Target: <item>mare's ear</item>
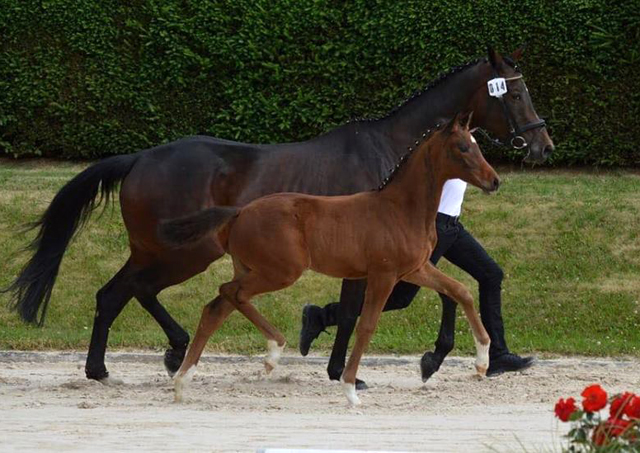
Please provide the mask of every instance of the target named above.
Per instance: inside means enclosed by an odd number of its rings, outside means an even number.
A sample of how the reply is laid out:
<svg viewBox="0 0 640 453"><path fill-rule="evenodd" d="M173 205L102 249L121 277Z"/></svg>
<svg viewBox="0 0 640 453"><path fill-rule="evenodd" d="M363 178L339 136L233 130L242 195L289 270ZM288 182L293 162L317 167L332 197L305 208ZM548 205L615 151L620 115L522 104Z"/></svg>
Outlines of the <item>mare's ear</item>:
<svg viewBox="0 0 640 453"><path fill-rule="evenodd" d="M491 46L487 46L487 48L489 60L493 68L496 69L500 66L502 62L502 58L500 54L494 50Z"/></svg>
<svg viewBox="0 0 640 453"><path fill-rule="evenodd" d="M471 111L461 115L460 120L460 124L465 130L469 130L473 115L473 111Z"/></svg>
<svg viewBox="0 0 640 453"><path fill-rule="evenodd" d="M516 62L521 58L524 51L526 47L526 43L524 43L510 55L511 59L515 62Z"/></svg>
<svg viewBox="0 0 640 453"><path fill-rule="evenodd" d="M447 133L449 133L453 132L457 128L460 121L460 114L459 112L455 114L455 115L446 125L444 129Z"/></svg>

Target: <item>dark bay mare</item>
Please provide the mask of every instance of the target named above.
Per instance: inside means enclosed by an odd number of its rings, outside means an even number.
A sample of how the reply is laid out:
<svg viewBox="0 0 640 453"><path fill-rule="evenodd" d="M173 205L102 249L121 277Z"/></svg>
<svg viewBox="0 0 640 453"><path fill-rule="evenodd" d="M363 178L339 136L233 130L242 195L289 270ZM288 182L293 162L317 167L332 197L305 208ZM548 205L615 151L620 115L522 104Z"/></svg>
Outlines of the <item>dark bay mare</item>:
<svg viewBox="0 0 640 453"><path fill-rule="evenodd" d="M485 376L489 363L490 338L474 307L473 298L468 289L436 268L430 258L438 240L435 219L446 180L459 178L489 193L498 190L500 183L497 173L485 160L469 129L471 114L457 115L438 131L427 130L424 140L399 160L391 182L382 185L380 189L343 196L318 196L295 193L279 193L259 198L242 207L215 207L177 219L163 221L158 232L162 239L179 246L213 234L233 260L234 275L232 280L220 286L220 298L204 307L195 337L175 378L175 400L181 401L184 388L192 375L208 339L236 308L265 335L270 350L265 363L267 374L275 367L286 342L285 338L252 304L252 297L290 287L309 269L332 277L367 280L368 284L352 353L340 379L347 399L353 405L359 404L356 388L356 374L362 356L374 333L384 306L394 287L401 281L431 288L452 298L462 306L471 328L476 346L476 370L480 376Z"/></svg>
<svg viewBox="0 0 640 453"><path fill-rule="evenodd" d="M104 360L110 326L130 299L135 297L163 329L171 347L165 354L165 365L171 375L180 368L190 337L157 300L157 296L163 289L182 282L202 272L225 252L217 240L208 237L179 248L169 248L158 239L157 230L160 219L175 218L215 206L241 206L263 195L280 192L295 192L322 195L340 195L366 191L379 184L389 170L425 131L460 111L475 111L471 127L482 129L515 147L526 148L528 160L540 162L553 150L553 144L537 114L515 63L521 52L504 57L490 49L488 59L480 59L453 69L383 118L346 124L306 142L267 145L239 143L205 136L190 137L133 154L111 157L94 164L69 181L57 194L36 225L40 229L30 247L35 252L10 287L13 305L25 321L42 324L63 255L71 239L103 198L108 198L121 182L120 202L123 219L128 232L131 253L121 269L96 293L96 311L85 371L87 378L110 382ZM331 378L339 378L343 368L347 341L353 329L351 321L340 326L328 370ZM348 280L343 283L342 305L358 311L364 296L364 285L360 281ZM511 79L508 94L499 99L488 95L487 81L497 76Z"/></svg>

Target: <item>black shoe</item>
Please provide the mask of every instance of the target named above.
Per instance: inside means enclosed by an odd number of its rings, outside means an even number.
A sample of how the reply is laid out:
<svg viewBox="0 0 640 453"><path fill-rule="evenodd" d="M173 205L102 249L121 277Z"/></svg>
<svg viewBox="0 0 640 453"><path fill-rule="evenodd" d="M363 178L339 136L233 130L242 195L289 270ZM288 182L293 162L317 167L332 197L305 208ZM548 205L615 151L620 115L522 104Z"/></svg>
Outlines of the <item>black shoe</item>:
<svg viewBox="0 0 640 453"><path fill-rule="evenodd" d="M322 314L323 312L322 308L314 305L308 304L304 306L302 314L302 327L300 332L299 347L300 352L304 357L308 354L311 344L321 333L325 331L323 318Z"/></svg>
<svg viewBox="0 0 640 453"><path fill-rule="evenodd" d="M487 376L493 376L501 374L505 372L509 372L522 371L532 366L535 361L535 357L521 357L515 354L509 353L500 356L494 359L490 359L490 363L487 372Z"/></svg>

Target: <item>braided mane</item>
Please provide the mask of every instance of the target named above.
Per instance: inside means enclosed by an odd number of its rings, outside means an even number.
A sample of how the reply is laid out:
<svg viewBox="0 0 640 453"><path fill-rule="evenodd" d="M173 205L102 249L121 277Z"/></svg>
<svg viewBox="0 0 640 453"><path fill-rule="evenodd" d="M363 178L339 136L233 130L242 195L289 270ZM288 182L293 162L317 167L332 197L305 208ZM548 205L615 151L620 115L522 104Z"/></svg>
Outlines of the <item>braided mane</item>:
<svg viewBox="0 0 640 453"><path fill-rule="evenodd" d="M403 154L399 159L395 166L389 170L389 174L385 177L380 185L375 190L381 191L390 183L393 178L398 172L408 161L411 156L415 150L417 150L420 144L428 140L432 135L436 131L440 129L442 125L438 122L432 129L428 129L415 141L413 145L407 148L407 153Z"/></svg>
<svg viewBox="0 0 640 453"><path fill-rule="evenodd" d="M422 89L415 92L408 98L393 109L384 116L376 118L363 118L352 120L355 122L380 120L388 117L392 115L403 107L409 102L427 92L449 78L452 75L463 71L468 68L477 64L482 61L486 61L486 58L478 58L468 63L463 65L453 67L450 71L443 73ZM436 124L432 129L428 129L415 141L413 145L407 148L407 153L403 154L395 166L390 169L388 175L384 178L379 186L375 190L382 191L409 159L414 150L424 141L428 139L434 131L440 129L441 124Z"/></svg>
<svg viewBox="0 0 640 453"><path fill-rule="evenodd" d="M375 121L387 118L394 114L412 100L424 94L435 87L439 85L453 75L463 71L477 64L482 61L486 61L486 58L478 58L466 64L453 67L447 72L442 73L436 78L430 82L423 88L416 91L386 114L378 117L358 118L350 119L347 123L371 121Z"/></svg>

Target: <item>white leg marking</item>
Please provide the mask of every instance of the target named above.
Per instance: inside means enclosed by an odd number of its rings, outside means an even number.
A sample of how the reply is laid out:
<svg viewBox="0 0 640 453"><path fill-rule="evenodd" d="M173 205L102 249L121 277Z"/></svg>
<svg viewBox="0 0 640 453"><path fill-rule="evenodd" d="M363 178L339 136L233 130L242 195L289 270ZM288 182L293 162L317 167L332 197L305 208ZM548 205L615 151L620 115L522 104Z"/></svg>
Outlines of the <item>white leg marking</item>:
<svg viewBox="0 0 640 453"><path fill-rule="evenodd" d="M174 380L174 389L175 393L174 398L174 402L179 403L183 401L184 392L191 380L196 370L196 366L194 366L185 372L179 370Z"/></svg>
<svg viewBox="0 0 640 453"><path fill-rule="evenodd" d="M474 336L474 341L476 348L476 360L475 365L478 375L485 377L489 364L489 358L490 340L486 345L482 345Z"/></svg>
<svg viewBox="0 0 640 453"><path fill-rule="evenodd" d="M268 375L277 365L284 349L285 345L279 346L275 340L267 340L268 350L268 354L265 360L265 370Z"/></svg>
<svg viewBox="0 0 640 453"><path fill-rule="evenodd" d="M360 404L361 403L357 395L356 390L355 383L353 384L348 383L344 382L343 378L341 376L340 380L343 390L343 391L349 402L352 407Z"/></svg>

